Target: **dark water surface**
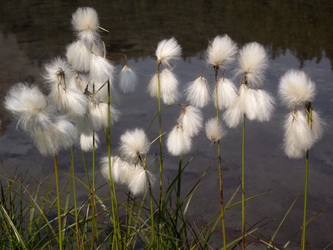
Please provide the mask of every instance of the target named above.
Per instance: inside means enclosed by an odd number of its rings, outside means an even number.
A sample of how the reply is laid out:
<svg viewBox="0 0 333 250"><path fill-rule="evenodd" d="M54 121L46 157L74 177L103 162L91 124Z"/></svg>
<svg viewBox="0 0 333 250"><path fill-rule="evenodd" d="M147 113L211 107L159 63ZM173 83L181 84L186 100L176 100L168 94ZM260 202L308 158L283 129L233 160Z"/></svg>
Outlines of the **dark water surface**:
<svg viewBox="0 0 333 250"><path fill-rule="evenodd" d="M240 47L248 42L256 41L264 45L269 56L269 67L266 73L266 81L263 88L276 96L279 79L289 68L303 69L317 85L317 94L313 105L322 115L326 122L325 136L310 150L310 169L308 203L308 219L328 204L327 209L308 225L307 238L313 249L321 249L333 240L333 199L332 110L333 90L332 82L333 38L333 1L281 1L230 1L152 1L60 1L12 0L0 2L0 98L2 102L10 86L19 81L42 83L43 65L56 56L63 55L67 44L74 40L70 24L71 16L78 6L93 6L99 14L101 26L111 31L102 35L110 54L120 52L125 53L129 59L129 65L138 73L139 85L135 93L123 96L120 108L122 115L112 130L112 148L116 151L120 135L127 129L138 127L146 128L158 109L156 99L150 98L146 92L146 87L155 70L154 54L158 42L165 38L176 37L183 50L183 58L177 62L174 71L180 80L182 88L199 76L205 63L204 53L209 41L218 35L228 34ZM277 106L272 120L268 123L246 122L246 197L272 189L270 193L247 202L247 221L249 226L265 218L261 224L268 223L261 230L266 237L273 234L283 216L295 198L304 188L305 160L288 160L281 148L283 132L281 125L288 110L280 106L277 98ZM219 211L219 183L212 145L203 132L195 139L193 154L197 149L197 155L185 172L183 180L184 193L191 187L207 167L211 166L192 200L188 218L200 225L204 224ZM7 172L11 172L18 166L21 173L29 169L29 174L37 178L53 173L52 158L42 157L31 143L27 135L16 129L16 121L12 121L2 105L0 105L0 115L3 131L0 137L0 154ZM228 130L228 135L221 141L224 181L224 194L227 200L237 188L241 174L241 127ZM303 223L303 197L301 196L276 238L277 243L283 243L290 239ZM228 242L238 235L241 224L241 210L239 206L226 211L226 223L228 230ZM163 114L163 130L168 131L175 125L180 109L173 106ZM172 178L177 170L178 158L166 155L165 178ZM80 149L75 147L77 175L85 178ZM60 168L66 172L69 167L69 152L61 152L59 156ZM215 116L214 105L204 108L205 119ZM213 70L206 68L204 75L213 86ZM213 238L213 246L222 246L219 231ZM97 150L97 158L106 154L105 144ZM158 133L156 125L149 133L150 140L155 138ZM121 69L121 57L115 56L113 62ZM297 249L301 236L295 238L293 245ZM158 153L158 148L153 148L150 153ZM227 77L234 76L229 70ZM80 194L83 198L88 194Z"/></svg>

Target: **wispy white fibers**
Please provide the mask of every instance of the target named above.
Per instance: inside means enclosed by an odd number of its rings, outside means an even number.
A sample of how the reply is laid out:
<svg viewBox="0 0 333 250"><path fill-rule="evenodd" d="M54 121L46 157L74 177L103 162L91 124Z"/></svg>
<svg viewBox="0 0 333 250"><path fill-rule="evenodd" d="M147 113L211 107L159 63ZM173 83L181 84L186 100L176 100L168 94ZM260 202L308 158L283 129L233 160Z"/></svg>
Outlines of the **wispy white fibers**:
<svg viewBox="0 0 333 250"><path fill-rule="evenodd" d="M242 120L243 116L243 108L242 103L240 98L238 97L235 103L227 109L226 110L223 115L223 118L227 125L231 128L237 127Z"/></svg>
<svg viewBox="0 0 333 250"><path fill-rule="evenodd" d="M159 173L160 169L159 166L160 168L160 160L158 156L156 155L155 154L152 158L150 157L146 159L148 159L147 162L147 170L151 172L151 173L155 175Z"/></svg>
<svg viewBox="0 0 333 250"><path fill-rule="evenodd" d="M257 96L257 91L251 88L248 88L246 92L245 97L244 105L243 109L246 116L249 120L253 120L257 119L260 114L259 113L260 111L259 104Z"/></svg>
<svg viewBox="0 0 333 250"><path fill-rule="evenodd" d="M145 155L149 151L150 143L146 134L143 129L135 128L137 129L126 131L120 138L120 152L121 156L130 161L131 161L135 160L138 156L139 155Z"/></svg>
<svg viewBox="0 0 333 250"><path fill-rule="evenodd" d="M46 156L47 155L53 155L57 153L61 149L65 149L73 145L74 142L77 137L77 131L75 126L63 117L57 117L53 122L48 128L38 127L30 134L36 146L42 155Z"/></svg>
<svg viewBox="0 0 333 250"><path fill-rule="evenodd" d="M158 97L158 76L156 72L151 79L148 85L148 93L149 93L151 97Z"/></svg>
<svg viewBox="0 0 333 250"><path fill-rule="evenodd" d="M222 78L218 81L217 85L218 91L217 90L218 99L218 103L219 109L227 108L232 105L233 105L236 100L238 95L237 93L237 89L230 79ZM213 93L213 97L215 105L216 105L216 86Z"/></svg>
<svg viewBox="0 0 333 250"><path fill-rule="evenodd" d="M78 40L68 45L66 51L66 56L68 61L73 68L74 69L79 72L89 72L90 69L91 57L92 54L88 48L81 40Z"/></svg>
<svg viewBox="0 0 333 250"><path fill-rule="evenodd" d="M160 91L161 97L164 103L167 104L171 104L177 101L177 100L179 96L178 89L178 85L179 83L177 79L171 70L170 70L166 68L164 69L163 69L160 75Z"/></svg>
<svg viewBox="0 0 333 250"><path fill-rule="evenodd" d="M121 91L125 94L130 93L134 91L137 84L137 77L134 71L127 65L125 65L122 69L120 73L120 87Z"/></svg>
<svg viewBox="0 0 333 250"><path fill-rule="evenodd" d="M169 39L165 39L159 42L156 50L155 54L157 58L157 61L167 66L170 66L174 60L180 58L181 54L181 48L175 38L171 38Z"/></svg>
<svg viewBox="0 0 333 250"><path fill-rule="evenodd" d="M123 183L124 179L124 175L125 171L124 171L126 167L124 161L118 156L111 156L110 158L111 162L111 173L112 181L114 181L116 183ZM104 176L108 179L109 179L109 157L107 156L106 156L101 159L101 170Z"/></svg>
<svg viewBox="0 0 333 250"><path fill-rule="evenodd" d="M289 114L287 115L286 120L284 124L285 135L284 136L284 150L288 157L293 158L298 158L302 157L305 153L314 143L314 139L311 135L311 128L308 122L305 114L302 111L294 110Z"/></svg>
<svg viewBox="0 0 333 250"><path fill-rule="evenodd" d="M234 56L237 52L237 46L233 41L228 35L223 35L225 36L219 36L215 37L213 41L210 44L207 50L206 60L210 65L221 67L225 69L234 59Z"/></svg>
<svg viewBox="0 0 333 250"><path fill-rule="evenodd" d="M254 83L259 82L257 83L262 83L264 70L267 68L267 59L265 50L263 46L256 42L252 42L245 45L244 46L239 52L238 60L239 64L239 68L237 72L237 73L241 75L245 74L247 78L247 80L254 84Z"/></svg>
<svg viewBox="0 0 333 250"><path fill-rule="evenodd" d="M108 81L112 82L113 79L114 67L110 61L101 56L96 55L92 54L91 57L90 77L95 84L98 83L101 85Z"/></svg>
<svg viewBox="0 0 333 250"><path fill-rule="evenodd" d="M50 107L46 98L36 85L30 86L25 83L17 83L10 89L5 99L5 108L11 112L18 120L18 124L27 132L31 132L38 128L38 127L49 128L52 122L51 118L54 114L52 107Z"/></svg>
<svg viewBox="0 0 333 250"><path fill-rule="evenodd" d="M98 102L96 99L92 99L94 100L89 101L89 108L88 106L89 111L89 115L92 122L93 127L95 131L97 131L101 129L103 127L107 127L108 125L108 104L102 102Z"/></svg>
<svg viewBox="0 0 333 250"><path fill-rule="evenodd" d="M88 103L88 99L83 93L78 90L74 84L71 84L71 81L74 77L73 73L70 68L66 61L58 57L45 67L46 71L44 77L46 84L50 91L49 96L51 100L60 111L64 110L69 113L67 114L71 117L83 116L86 112Z"/></svg>
<svg viewBox="0 0 333 250"><path fill-rule="evenodd" d="M88 134L83 133L81 134L80 135L80 145L82 150L86 152L91 151L92 151L94 147L94 149L97 149L100 141L97 133L92 132Z"/></svg>
<svg viewBox="0 0 333 250"><path fill-rule="evenodd" d="M257 91L257 98L259 110L257 120L262 122L265 121L269 121L271 117L272 113L274 109L275 100L274 99L269 93L263 90L259 89Z"/></svg>
<svg viewBox="0 0 333 250"><path fill-rule="evenodd" d="M182 126L178 124L171 131L168 136L166 143L168 151L174 156L184 155L190 151L192 145L191 138L184 130Z"/></svg>
<svg viewBox="0 0 333 250"><path fill-rule="evenodd" d="M310 121L311 130L313 138L313 139L315 142L319 140L322 137L323 133L323 127L324 123L321 118L318 112L314 110L313 109L311 113L312 117L312 121Z"/></svg>
<svg viewBox="0 0 333 250"><path fill-rule="evenodd" d="M205 129L207 138L213 142L216 142L222 138L226 133L222 126L222 123L216 118L210 118L205 124Z"/></svg>
<svg viewBox="0 0 333 250"><path fill-rule="evenodd" d="M77 32L78 38L90 44L94 42L98 39L99 35L98 33L99 23L97 12L92 8L90 7L84 7L82 8L78 8L76 12L72 14L72 24L75 31Z"/></svg>
<svg viewBox="0 0 333 250"><path fill-rule="evenodd" d="M198 108L202 108L206 106L209 103L210 99L210 90L209 85L206 79L202 76L201 76L197 78L197 79L190 83L185 91L187 101L192 105Z"/></svg>
<svg viewBox="0 0 333 250"><path fill-rule="evenodd" d="M281 77L278 92L281 98L283 103L287 105L288 107L293 108L294 106L307 101L311 102L313 100L315 93L315 85L310 79L303 71L293 69L288 71Z"/></svg>
<svg viewBox="0 0 333 250"><path fill-rule="evenodd" d="M136 168L134 174L129 183L128 186L132 194L135 195L144 194L147 190L149 186L149 181L152 186L153 186L156 180L154 176L149 171L144 169L140 164L136 164L135 167Z"/></svg>
<svg viewBox="0 0 333 250"><path fill-rule="evenodd" d="M182 105L182 114L181 112L179 119L178 117L178 122L183 128L186 134L190 137L197 135L202 127L203 118L200 109L197 108L193 106L190 106Z"/></svg>

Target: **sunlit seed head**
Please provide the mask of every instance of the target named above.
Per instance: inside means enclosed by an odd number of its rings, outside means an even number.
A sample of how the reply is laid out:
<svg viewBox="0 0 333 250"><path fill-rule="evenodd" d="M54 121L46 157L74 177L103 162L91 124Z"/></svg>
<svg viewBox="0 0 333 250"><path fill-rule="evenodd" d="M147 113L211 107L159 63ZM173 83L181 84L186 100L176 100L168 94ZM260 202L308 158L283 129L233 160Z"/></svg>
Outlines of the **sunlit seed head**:
<svg viewBox="0 0 333 250"><path fill-rule="evenodd" d="M292 109L296 105L301 103L314 101L313 100L315 93L315 85L310 79L303 71L293 69L288 71L281 77L278 92L283 103Z"/></svg>
<svg viewBox="0 0 333 250"><path fill-rule="evenodd" d="M218 103L219 109L229 108L228 107L232 105L233 105L236 100L238 96L237 91L237 89L230 79L222 78L218 81L217 88ZM216 86L213 93L212 93L215 106L216 108Z"/></svg>
<svg viewBox="0 0 333 250"><path fill-rule="evenodd" d="M98 148L99 144L100 141L97 133L91 132L93 133L87 134L84 133L80 134L80 145L82 150L86 152L91 151Z"/></svg>
<svg viewBox="0 0 333 250"><path fill-rule="evenodd" d="M222 138L226 133L222 126L222 123L216 118L210 118L205 124L205 129L207 138L213 142L216 142Z"/></svg>
<svg viewBox="0 0 333 250"><path fill-rule="evenodd" d="M258 106L259 110L257 119L261 122L265 121L269 121L272 115L274 109L275 101L273 97L266 91L259 89L257 91Z"/></svg>
<svg viewBox="0 0 333 250"><path fill-rule="evenodd" d="M111 175L112 181L118 184L123 183L124 177L124 168L125 168L123 160L118 156L111 156L110 159L110 166L109 163L109 157L107 156L101 158L101 171L105 178L110 179L110 175L109 172L111 166Z"/></svg>
<svg viewBox="0 0 333 250"><path fill-rule="evenodd" d="M72 23L73 27L77 34L79 38L80 39L84 41L89 43L93 43L97 38L98 40L99 33L98 35L99 22L97 13L93 8L89 7L84 7L82 8L78 8L74 14L73 12L72 19Z"/></svg>
<svg viewBox="0 0 333 250"><path fill-rule="evenodd" d="M137 77L135 73L129 66L125 65L122 69L120 73L120 87L121 91L125 94L134 92L135 88L137 84Z"/></svg>
<svg viewBox="0 0 333 250"><path fill-rule="evenodd" d="M223 115L223 118L228 127L233 128L238 126L242 120L244 114L243 109L242 103L240 97L238 97L235 103L227 108Z"/></svg>
<svg viewBox="0 0 333 250"><path fill-rule="evenodd" d="M94 54L91 54L90 74L90 78L91 78L93 83L96 82L102 84L103 84L108 81L112 82L113 79L114 67L110 61L101 56L98 56Z"/></svg>
<svg viewBox="0 0 333 250"><path fill-rule="evenodd" d="M171 66L169 65L173 63L174 60L180 58L181 54L181 48L175 38L171 38L169 39L165 39L159 42L155 53L157 60L158 61L163 64L167 66Z"/></svg>
<svg viewBox="0 0 333 250"><path fill-rule="evenodd" d="M322 136L324 131L324 125L325 125L320 115L317 111L313 110L312 110L311 114L312 116L312 120L310 123L312 133L314 142L318 141Z"/></svg>
<svg viewBox="0 0 333 250"><path fill-rule="evenodd" d="M219 36L215 37L213 41L210 43L206 53L206 59L208 63L214 66L220 67L225 69L234 59L234 57L237 52L237 46L234 42L228 35L223 35L225 36Z"/></svg>
<svg viewBox="0 0 333 250"><path fill-rule="evenodd" d="M74 73L67 61L59 57L58 57L54 59L49 63L45 65L45 72L43 75L43 77L48 88L52 91L56 90L60 85L64 88L68 87L71 78L73 77Z"/></svg>
<svg viewBox="0 0 333 250"><path fill-rule="evenodd" d="M133 160L137 158L139 154L140 155L142 156L148 153L150 147L150 143L146 134L143 129L135 128L137 129L126 131L120 138L120 155L126 159Z"/></svg>
<svg viewBox="0 0 333 250"><path fill-rule="evenodd" d="M254 120L258 119L260 110L259 102L257 96L258 92L255 90L251 88L248 88L245 95L245 99L244 112L246 116L249 120Z"/></svg>
<svg viewBox="0 0 333 250"><path fill-rule="evenodd" d="M178 117L178 122L183 128L183 129L187 135L191 137L197 135L202 127L203 117L201 111L197 108L193 106L183 106L182 109L182 114L181 112L179 119Z"/></svg>
<svg viewBox="0 0 333 250"><path fill-rule="evenodd" d="M107 127L108 125L108 104L102 102L98 102L94 100L90 100L89 103L88 110L89 114L88 114L92 122L93 127L94 131L98 131L103 127Z"/></svg>
<svg viewBox="0 0 333 250"><path fill-rule="evenodd" d="M210 99L210 90L209 85L207 81L204 77L201 76L192 82L188 84L188 86L185 91L186 98L189 103L194 106L198 108L202 108L206 106L209 103Z"/></svg>
<svg viewBox="0 0 333 250"><path fill-rule="evenodd" d="M90 51L87 47L82 41L78 40L68 45L66 49L66 56L69 63L73 68L75 70L79 72L89 72L90 68L91 59L91 55L92 55Z"/></svg>
<svg viewBox="0 0 333 250"><path fill-rule="evenodd" d="M256 42L252 42L245 45L243 47L239 52L238 60L239 66L237 70L237 74L241 75L245 74L247 78L252 84L259 83L263 82L264 71L267 67L267 58L265 50L263 46Z"/></svg>
<svg viewBox="0 0 333 250"><path fill-rule="evenodd" d="M161 97L164 103L167 104L171 104L176 102L179 97L178 87L179 83L176 77L172 71L166 68L164 69L163 69L160 75L160 91Z"/></svg>
<svg viewBox="0 0 333 250"><path fill-rule="evenodd" d="M143 194L147 191L149 186L149 181L152 186L153 186L156 181L154 175L147 170L144 170L142 166L139 164L136 165L137 170L130 181L128 185L128 186L130 190L133 195L138 195Z"/></svg>
<svg viewBox="0 0 333 250"><path fill-rule="evenodd" d="M192 145L191 137L186 133L181 125L176 125L170 132L167 138L166 144L168 150L171 155L176 156L187 154L191 149Z"/></svg>

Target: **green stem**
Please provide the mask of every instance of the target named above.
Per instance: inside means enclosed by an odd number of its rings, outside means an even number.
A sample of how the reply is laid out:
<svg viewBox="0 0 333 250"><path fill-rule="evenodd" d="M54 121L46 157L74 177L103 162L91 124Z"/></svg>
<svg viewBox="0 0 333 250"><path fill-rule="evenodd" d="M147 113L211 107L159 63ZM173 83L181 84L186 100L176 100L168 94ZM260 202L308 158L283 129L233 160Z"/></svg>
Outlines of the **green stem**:
<svg viewBox="0 0 333 250"><path fill-rule="evenodd" d="M245 249L245 113L243 116L243 128L242 145L242 249Z"/></svg>
<svg viewBox="0 0 333 250"><path fill-rule="evenodd" d="M307 207L307 203L308 185L308 169L309 156L309 152L307 149L306 156L306 165L305 182L304 200L304 206L303 223L302 240L302 248L303 250L305 249L306 233L306 221Z"/></svg>
<svg viewBox="0 0 333 250"><path fill-rule="evenodd" d="M162 214L162 202L163 204L162 198L163 200L162 192L162 188L163 180L162 182L163 172L163 160L162 143L162 139L161 116L161 96L160 89L161 91L160 82L160 71L159 73L160 62L158 62L156 71L158 80L158 95L159 115L159 136L160 156L160 181L159 200L159 211L160 215L157 217L159 218L158 223L158 236L157 247L159 250L160 237L160 233L161 227L160 218L162 217L161 212Z"/></svg>
<svg viewBox="0 0 333 250"><path fill-rule="evenodd" d="M221 215L222 229L223 237L224 249L226 250L226 240L225 221L223 195L223 187L222 182L223 184L222 177L222 170L221 157L221 153L220 140L218 140L218 164L219 176L219 180L220 186L219 184L220 192L220 197ZM215 92L216 98L216 109L217 119L219 123L219 112L218 93L218 71L219 67L218 66L214 66L215 76L216 94Z"/></svg>
<svg viewBox="0 0 333 250"><path fill-rule="evenodd" d="M73 147L71 147L71 168L73 183L73 192L74 204L75 212L74 210L75 215L76 233L77 249L80 249L79 235L78 224L77 204L76 195L75 175L74 170L73 150Z"/></svg>
<svg viewBox="0 0 333 250"><path fill-rule="evenodd" d="M178 179L177 196L177 202L175 217L176 215L176 221L175 226L177 231L178 216L178 212L180 207L180 201L181 185L181 180L182 164L182 156L181 154L179 162L178 175Z"/></svg>
<svg viewBox="0 0 333 250"><path fill-rule="evenodd" d="M60 198L59 183L58 168L57 161L57 157L55 153L54 158L55 171L56 179L56 183L57 199L58 217L59 236L59 249L62 250L62 234L61 219L61 215Z"/></svg>

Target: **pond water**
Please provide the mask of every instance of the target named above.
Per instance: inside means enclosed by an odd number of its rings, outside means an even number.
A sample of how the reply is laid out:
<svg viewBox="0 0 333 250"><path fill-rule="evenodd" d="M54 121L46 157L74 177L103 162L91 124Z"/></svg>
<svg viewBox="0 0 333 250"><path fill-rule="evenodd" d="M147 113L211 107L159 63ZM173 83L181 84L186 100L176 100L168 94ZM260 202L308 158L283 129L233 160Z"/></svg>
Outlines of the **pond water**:
<svg viewBox="0 0 333 250"><path fill-rule="evenodd" d="M326 123L324 137L310 150L310 169L308 203L308 219L327 205L327 209L308 225L307 237L312 249L321 249L333 240L333 184L332 123L333 77L332 65L333 53L333 33L329 32L333 24L333 2L321 0L267 1L204 1L195 0L178 1L174 0L157 2L152 0L136 1L60 1L14 0L0 2L0 98L2 102L8 90L14 83L22 81L34 82L42 86L43 65L56 56L63 55L67 44L74 40L70 24L71 15L77 7L90 6L97 10L101 25L111 32L102 34L109 54L121 52L129 58L129 65L138 73L139 85L135 93L123 96L120 107L121 118L112 129L112 148L116 151L120 135L127 129L138 127L146 128L157 111L157 100L150 98L145 90L156 66L154 56L157 43L164 38L175 37L183 49L182 59L176 63L174 70L181 83L182 88L199 76L205 64L204 54L210 40L219 35L228 34L240 47L246 43L256 41L264 45L270 59L264 88L277 98L276 108L270 123L246 122L246 197L272 189L269 193L247 202L247 221L249 226L263 219L266 226L260 229L266 237L272 235L292 202L304 188L305 160L289 160L281 148L283 135L282 126L287 109L281 106L277 97L277 89L280 77L290 68L303 69L317 85L317 92L313 107L320 111ZM203 132L195 138L192 154L197 151L195 158L185 172L183 180L184 192L191 187L207 167L210 167L191 203L189 218L202 226L219 211L219 183L213 148ZM11 174L17 166L19 172L27 171L37 179L53 172L52 158L41 156L24 133L16 129L16 121L11 119L7 111L0 104L0 115L3 131L0 137L0 155L6 171ZM227 200L237 188L241 174L241 146L242 134L241 127L227 130L227 136L221 141L224 182L224 194ZM290 239L303 223L303 200L302 195L276 237L277 243L283 243ZM226 211L226 222L229 240L238 236L241 222L240 206ZM163 131L169 131L176 122L180 109L172 106L163 113ZM178 158L166 154L165 167L165 178L172 178L176 174ZM60 170L69 171L69 152L61 152L59 156ZM205 119L215 116L214 106L211 105L203 110ZM213 86L213 69L206 68L204 75ZM218 231L214 236L213 246L221 246L221 235ZM97 153L97 158L107 153L103 142ZM152 139L156 137L158 128L154 125L148 135ZM114 61L118 70L121 69L121 57L114 56ZM77 175L84 177L84 169L77 162ZM82 157L78 145L74 147L76 159ZM299 247L300 237L296 237L293 244L295 248ZM232 71L228 71L225 76L232 77ZM158 148L152 148L152 154L157 153Z"/></svg>

